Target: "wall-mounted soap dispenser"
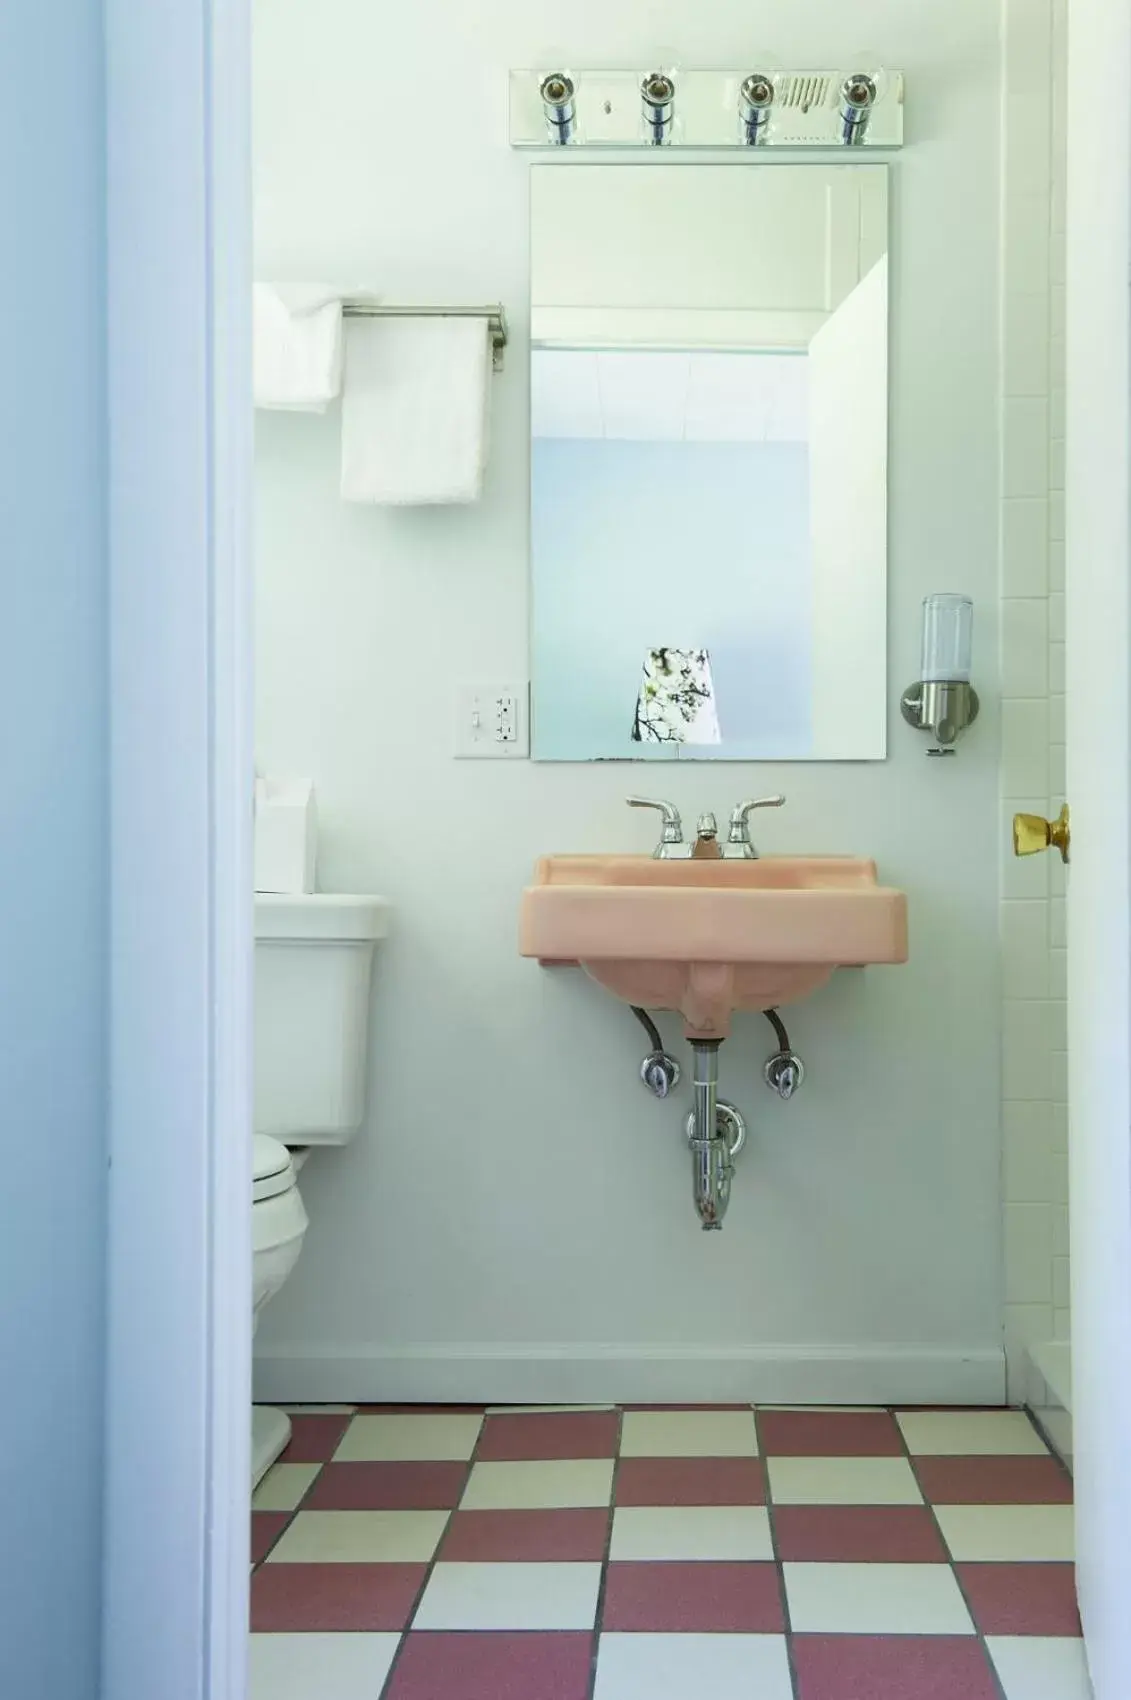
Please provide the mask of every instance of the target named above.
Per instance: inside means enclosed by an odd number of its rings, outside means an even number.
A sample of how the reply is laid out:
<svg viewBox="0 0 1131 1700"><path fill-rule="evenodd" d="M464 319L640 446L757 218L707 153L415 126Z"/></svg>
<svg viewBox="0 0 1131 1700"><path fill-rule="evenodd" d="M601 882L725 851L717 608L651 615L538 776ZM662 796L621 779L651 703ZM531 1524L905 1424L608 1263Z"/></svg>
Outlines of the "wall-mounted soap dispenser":
<svg viewBox="0 0 1131 1700"><path fill-rule="evenodd" d="M979 699L971 684L973 604L968 596L938 592L926 597L923 602L921 676L901 697L901 709L904 719L917 729L929 732L935 741L927 753L933 756L953 755L955 739L978 717Z"/></svg>

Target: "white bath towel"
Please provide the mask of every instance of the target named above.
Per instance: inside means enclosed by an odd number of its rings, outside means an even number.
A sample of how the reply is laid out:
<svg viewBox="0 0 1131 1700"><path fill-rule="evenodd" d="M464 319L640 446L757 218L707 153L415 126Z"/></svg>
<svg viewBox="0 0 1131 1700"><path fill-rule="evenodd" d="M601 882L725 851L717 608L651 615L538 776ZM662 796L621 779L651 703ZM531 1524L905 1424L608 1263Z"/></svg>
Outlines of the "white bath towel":
<svg viewBox="0 0 1131 1700"><path fill-rule="evenodd" d="M342 424L342 496L348 501L395 505L417 505L473 502L480 497L487 452L491 345L489 322L484 318L437 317L353 318L347 328Z"/></svg>
<svg viewBox="0 0 1131 1700"><path fill-rule="evenodd" d="M329 285L255 283L254 288L253 339L254 397L257 408L320 412L340 393L342 369L342 291Z"/></svg>

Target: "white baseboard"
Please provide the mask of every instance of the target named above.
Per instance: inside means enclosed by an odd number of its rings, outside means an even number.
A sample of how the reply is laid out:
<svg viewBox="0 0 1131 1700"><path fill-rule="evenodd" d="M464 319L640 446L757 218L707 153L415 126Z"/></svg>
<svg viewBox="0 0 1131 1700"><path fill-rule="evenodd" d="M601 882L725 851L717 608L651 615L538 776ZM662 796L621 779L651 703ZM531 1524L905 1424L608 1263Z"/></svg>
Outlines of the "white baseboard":
<svg viewBox="0 0 1131 1700"><path fill-rule="evenodd" d="M1059 1340L1034 1344L1029 1349L1030 1358L1042 1377L1051 1396L1048 1402L1058 1404L1071 1414L1072 1406L1072 1370L1071 1345L1069 1341Z"/></svg>
<svg viewBox="0 0 1131 1700"><path fill-rule="evenodd" d="M915 1346L693 1346L440 1344L424 1346L268 1350L255 1358L255 1399L275 1403L411 1402L509 1404L551 1403L748 1402L775 1404L920 1404L997 1405L1005 1402L1005 1360L1000 1347L930 1348Z"/></svg>
<svg viewBox="0 0 1131 1700"><path fill-rule="evenodd" d="M1027 1401L1032 1413L1047 1439L1069 1470L1073 1470L1074 1444L1072 1409L1072 1385L1071 1346L1067 1340L1035 1343L1029 1350L1031 1365Z"/></svg>

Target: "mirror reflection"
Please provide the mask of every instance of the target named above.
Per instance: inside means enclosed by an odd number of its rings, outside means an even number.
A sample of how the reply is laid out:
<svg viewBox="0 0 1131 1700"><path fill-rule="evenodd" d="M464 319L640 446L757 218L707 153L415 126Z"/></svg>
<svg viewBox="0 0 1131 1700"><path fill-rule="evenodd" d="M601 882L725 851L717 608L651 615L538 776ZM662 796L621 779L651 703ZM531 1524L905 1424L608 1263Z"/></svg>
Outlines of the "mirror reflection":
<svg viewBox="0 0 1131 1700"><path fill-rule="evenodd" d="M540 759L867 759L884 755L886 619L886 167L618 167L534 170L531 358L534 756Z"/></svg>

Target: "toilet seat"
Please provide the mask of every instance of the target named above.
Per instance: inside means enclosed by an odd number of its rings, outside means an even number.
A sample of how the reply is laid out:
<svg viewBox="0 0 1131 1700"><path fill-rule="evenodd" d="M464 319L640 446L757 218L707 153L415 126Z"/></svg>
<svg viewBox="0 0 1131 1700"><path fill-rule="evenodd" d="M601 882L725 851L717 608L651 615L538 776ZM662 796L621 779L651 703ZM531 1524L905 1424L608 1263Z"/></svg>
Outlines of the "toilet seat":
<svg viewBox="0 0 1131 1700"><path fill-rule="evenodd" d="M265 1135L256 1134L253 1139L253 1205L286 1193L297 1183L290 1153L287 1148L278 1141Z"/></svg>

